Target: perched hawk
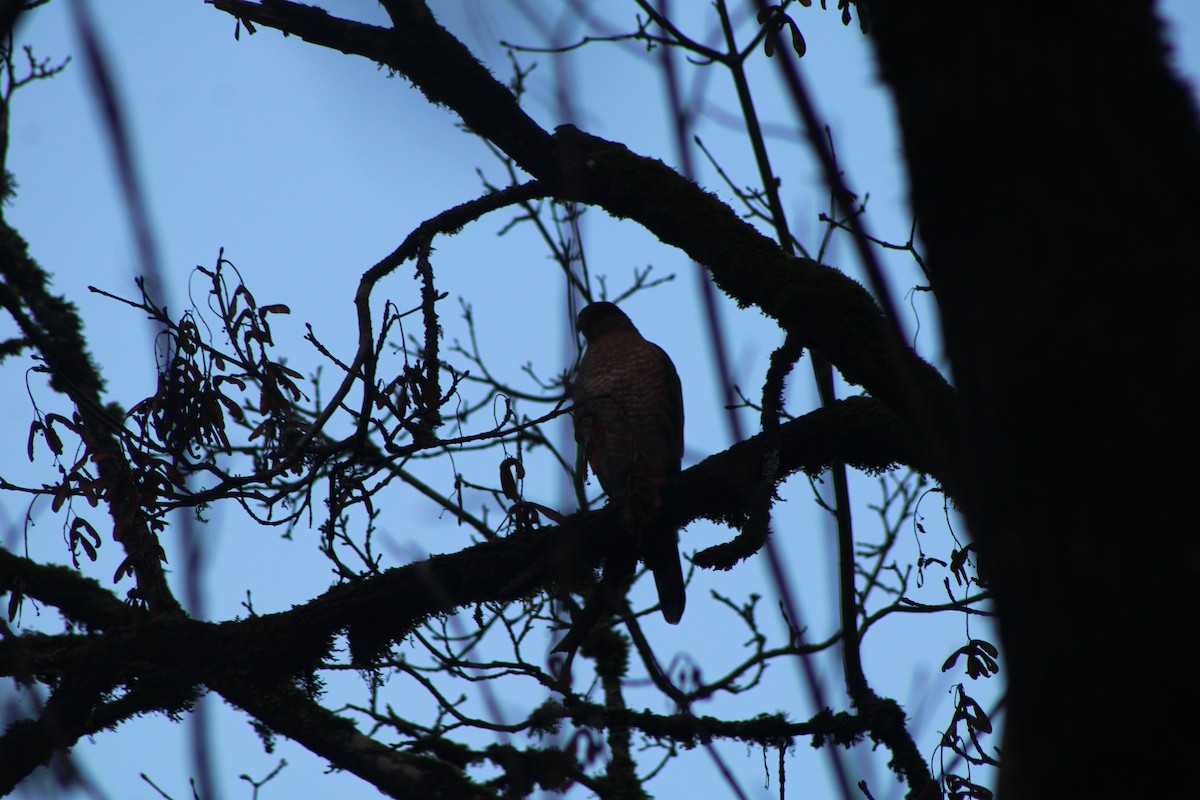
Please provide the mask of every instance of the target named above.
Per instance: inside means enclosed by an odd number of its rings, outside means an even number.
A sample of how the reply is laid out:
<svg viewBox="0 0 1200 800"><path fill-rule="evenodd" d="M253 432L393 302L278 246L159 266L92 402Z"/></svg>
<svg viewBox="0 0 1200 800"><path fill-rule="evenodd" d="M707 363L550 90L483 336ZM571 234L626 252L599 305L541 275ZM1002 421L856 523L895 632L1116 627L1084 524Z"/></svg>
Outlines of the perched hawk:
<svg viewBox="0 0 1200 800"><path fill-rule="evenodd" d="M659 347L643 338L627 315L611 302L596 302L582 309L576 325L588 344L572 388L575 439L611 502L623 504L623 518L628 529L638 539L641 557L654 575L663 615L670 624L678 623L684 611L685 595L676 531L662 532L647 526L661 507L659 488L681 470L684 415L680 380L668 355Z"/></svg>

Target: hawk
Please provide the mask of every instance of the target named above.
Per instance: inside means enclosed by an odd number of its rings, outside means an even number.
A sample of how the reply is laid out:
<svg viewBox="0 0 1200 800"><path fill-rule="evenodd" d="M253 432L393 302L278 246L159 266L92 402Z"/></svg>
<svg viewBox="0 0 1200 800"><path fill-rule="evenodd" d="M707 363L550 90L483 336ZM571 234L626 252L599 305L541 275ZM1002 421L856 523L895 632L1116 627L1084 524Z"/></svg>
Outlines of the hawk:
<svg viewBox="0 0 1200 800"><path fill-rule="evenodd" d="M575 439L611 502L622 503L624 524L638 540L641 557L654 576L663 615L670 624L678 623L684 611L685 593L676 532L647 528L660 509L659 488L679 473L683 451L684 416L681 387L675 367L664 350L643 338L627 315L611 302L596 302L585 307L578 315L577 326L587 343L572 389Z"/></svg>

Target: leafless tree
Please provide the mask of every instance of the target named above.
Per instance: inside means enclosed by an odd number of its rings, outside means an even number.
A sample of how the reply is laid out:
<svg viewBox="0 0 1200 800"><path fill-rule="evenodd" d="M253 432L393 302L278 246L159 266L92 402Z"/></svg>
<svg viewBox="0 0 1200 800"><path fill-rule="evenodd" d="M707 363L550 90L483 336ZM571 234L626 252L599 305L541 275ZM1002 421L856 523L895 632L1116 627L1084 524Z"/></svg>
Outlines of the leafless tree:
<svg viewBox="0 0 1200 800"><path fill-rule="evenodd" d="M802 742L827 748L832 779L844 796L872 796L880 787L850 785L838 753L872 745L912 796L988 797L992 765L1006 797L1054 797L1107 793L1184 796L1197 661L1185 642L1195 619L1199 549L1189 524L1197 425L1187 410L1200 330L1192 305L1200 253L1200 150L1193 101L1169 69L1151 4L838 2L843 19L869 36L897 107L920 238L897 246L873 238L795 67L806 46L797 5L764 6L738 28L723 0L711 7L718 46L688 35L663 3L635 2L625 28L613 29L574 5L588 36L544 43L542 56L629 41L652 49L656 71L718 65L733 79L759 173L754 188L726 186L736 209L662 162L568 125L547 132L522 110L522 53L503 84L418 0L383 0L391 27L368 25L285 0L209 0L243 34L267 28L382 65L449 110L491 147L511 180L417 225L390 255L364 271L357 297L358 344L350 359L309 333L336 379L305 378L277 350L270 325L288 306L259 300L225 253L197 274L204 300L181 315L164 309L150 274L133 296L111 297L159 324L159 391L127 410L110 403L74 307L54 293L15 229L0 226L0 302L21 331L0 352L70 400L70 414L37 412L29 450L62 468L56 485L0 484L12 496L53 505L76 567L51 566L0 548L0 588L9 596L0 663L32 701L0 736L0 785L6 792L82 738L146 713L183 715L207 692L246 712L267 745L282 735L394 797L496 797L572 788L603 797L665 795L654 774L693 747L727 774L729 795L743 792L712 743L730 739L781 752ZM769 561L780 606L716 594L740 626L722 633L745 651L724 675L663 658L624 591L635 578L637 544L548 426L567 412L567 375L538 365L519 386L477 346L493 335L439 291L435 242L497 211L541 234L577 304L601 298L574 224L591 207L643 228L705 268L713 289L776 321L784 337L757 391L728 399L758 412L759 428L666 485L655 525L676 530L702 518L726 525L728 541L692 554L691 570L727 570L749 558ZM211 623L188 614L164 575L163 531L173 510L204 511L234 504L258 524L313 529L339 583L292 610ZM918 742L900 704L878 693L860 655L863 638L887 615L940 614L964 620L995 612L1009 670L1004 748L988 741L992 720L963 683L940 741ZM869 278L869 292L792 233L745 69L749 59L769 59L822 165L831 202L824 230L850 235ZM771 526L779 486L803 475L828 480L838 542L840 632L816 641L803 625ZM953 381L905 344L878 255L890 246L911 254L936 301ZM375 528L417 497L449 514L474 540L455 552L386 568ZM930 490L962 512L970 536L904 562L898 545L919 523L916 506ZM811 713L799 722L755 691L769 665L786 664L809 678ZM997 672L997 646L969 632L944 665L974 679ZM848 469L880 476L877 524L851 514ZM575 513L527 499L549 463L572 484ZM822 401L816 409L787 409L783 389L806 361ZM9 40L5 96L56 67L15 53ZM416 271L411 303L382 302L374 288L403 264ZM841 653L841 686L829 696L817 690L810 662L823 651ZM88 577L88 559L111 538L125 553L114 582ZM497 714L496 693L518 686L541 699L518 721ZM57 609L69 624L65 633L42 630L20 612L30 603ZM429 461L454 463L455 487L447 492L421 478ZM635 668L673 713L636 708ZM700 702L738 694L745 715L703 716ZM671 134L691 153L686 105L674 96ZM354 700L323 686L344 670L364 675ZM446 343L441 320L460 309L472 336ZM916 582L944 584L943 602L917 600ZM547 654L545 632L575 638L564 653ZM117 153L128 152L115 111L109 126ZM865 394L838 398L833 372ZM642 273L628 291L654 292L656 276ZM787 621L783 639L768 634L767 615ZM136 181L125 184L136 217Z"/></svg>

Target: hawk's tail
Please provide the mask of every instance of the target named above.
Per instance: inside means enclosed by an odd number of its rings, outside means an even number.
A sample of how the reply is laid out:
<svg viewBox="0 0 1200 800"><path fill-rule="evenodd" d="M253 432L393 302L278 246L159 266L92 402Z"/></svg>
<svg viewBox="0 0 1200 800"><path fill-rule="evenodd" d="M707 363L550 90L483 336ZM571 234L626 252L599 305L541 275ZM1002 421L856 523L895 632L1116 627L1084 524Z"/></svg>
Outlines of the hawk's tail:
<svg viewBox="0 0 1200 800"><path fill-rule="evenodd" d="M678 624L685 610L686 598L682 567L678 547L677 532L664 532L648 537L649 541L643 541L643 557L647 566L653 574L663 615L669 624Z"/></svg>

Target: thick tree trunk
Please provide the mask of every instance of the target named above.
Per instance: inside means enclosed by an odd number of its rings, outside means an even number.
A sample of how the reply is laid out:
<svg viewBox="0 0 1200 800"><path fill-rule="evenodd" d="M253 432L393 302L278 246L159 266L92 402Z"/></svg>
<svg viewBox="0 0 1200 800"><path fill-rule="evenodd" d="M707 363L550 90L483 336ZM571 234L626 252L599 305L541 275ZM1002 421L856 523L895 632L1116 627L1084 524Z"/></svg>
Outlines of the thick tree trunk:
<svg viewBox="0 0 1200 800"><path fill-rule="evenodd" d="M1192 795L1200 667L1193 638L1200 630L1200 547L1195 500L1200 495L1194 384L1200 377L1200 138L1191 97L1169 70L1158 24L1148 3L990 2L871 3L873 34L883 76L894 92L911 176L912 197L943 317L946 345L966 415L955 472L965 514L996 592L1010 685L1001 793L1004 798Z"/></svg>

